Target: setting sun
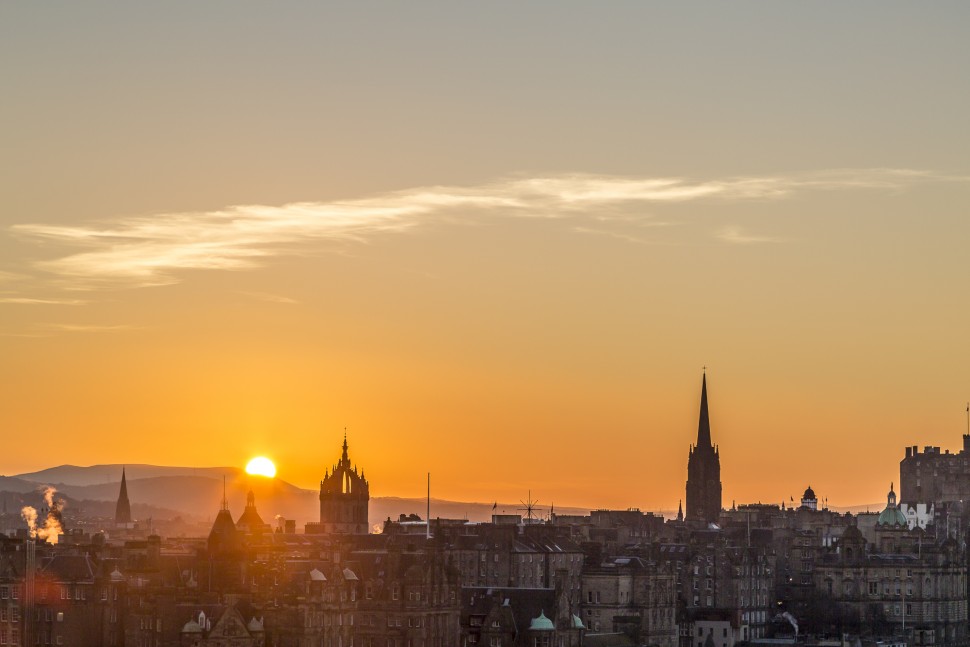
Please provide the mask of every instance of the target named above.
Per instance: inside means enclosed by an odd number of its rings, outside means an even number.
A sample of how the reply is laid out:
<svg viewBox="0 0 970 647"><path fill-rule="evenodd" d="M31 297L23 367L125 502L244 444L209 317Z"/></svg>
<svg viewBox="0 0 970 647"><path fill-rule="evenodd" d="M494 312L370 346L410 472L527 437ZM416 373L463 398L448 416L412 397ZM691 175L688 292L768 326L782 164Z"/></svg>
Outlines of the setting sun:
<svg viewBox="0 0 970 647"><path fill-rule="evenodd" d="M246 473L253 475L258 475L273 478L276 474L276 470L275 466L271 460L265 457L255 457L249 461L246 467Z"/></svg>

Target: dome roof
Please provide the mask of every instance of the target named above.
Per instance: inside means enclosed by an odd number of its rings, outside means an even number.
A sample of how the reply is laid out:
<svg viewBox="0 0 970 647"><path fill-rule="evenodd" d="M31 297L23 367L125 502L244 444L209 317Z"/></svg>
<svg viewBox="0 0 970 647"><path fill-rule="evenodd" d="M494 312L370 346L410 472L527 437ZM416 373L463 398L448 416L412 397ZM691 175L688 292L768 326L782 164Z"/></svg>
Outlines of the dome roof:
<svg viewBox="0 0 970 647"><path fill-rule="evenodd" d="M817 500L816 494L810 486L805 490L803 495L803 499L810 500Z"/></svg>
<svg viewBox="0 0 970 647"><path fill-rule="evenodd" d="M574 614L573 614L571 618L572 624L572 628L581 629L586 629L586 628L582 621L580 617Z"/></svg>
<svg viewBox="0 0 970 647"><path fill-rule="evenodd" d="M124 575L120 572L116 566L114 570L110 573L110 577L111 581L115 581L115 582L124 580Z"/></svg>
<svg viewBox="0 0 970 647"><path fill-rule="evenodd" d="M183 626L182 633L201 633L202 629L198 622L191 620Z"/></svg>
<svg viewBox="0 0 970 647"><path fill-rule="evenodd" d="M545 631L550 631L554 630L554 626L551 620L544 615L544 611L540 610L540 616L532 619L529 628L530 630Z"/></svg>
<svg viewBox="0 0 970 647"><path fill-rule="evenodd" d="M880 514L877 520L877 526L901 526L908 527L908 522L904 514L896 505L896 497L892 483L890 489L887 495L887 506Z"/></svg>
<svg viewBox="0 0 970 647"><path fill-rule="evenodd" d="M908 526L908 522L902 511L895 507L887 507L880 514L877 520L877 525L882 526Z"/></svg>
<svg viewBox="0 0 970 647"><path fill-rule="evenodd" d="M863 536L860 530L857 526L853 525L849 525L843 532L841 539L842 541L849 540L863 540Z"/></svg>

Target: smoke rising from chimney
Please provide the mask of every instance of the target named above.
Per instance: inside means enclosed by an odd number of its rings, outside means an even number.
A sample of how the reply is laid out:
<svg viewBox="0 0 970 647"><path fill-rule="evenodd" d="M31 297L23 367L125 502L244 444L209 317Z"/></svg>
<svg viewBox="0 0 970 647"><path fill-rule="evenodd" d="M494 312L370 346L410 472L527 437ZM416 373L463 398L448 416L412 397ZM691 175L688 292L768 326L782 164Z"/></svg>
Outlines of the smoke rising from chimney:
<svg viewBox="0 0 970 647"><path fill-rule="evenodd" d="M57 490L51 486L44 486L43 497L48 509L48 513L42 526L37 525L38 513L33 506L24 506L21 510L21 514L27 525L29 533L32 538L39 538L51 544L57 544L59 535L64 533L62 514L65 503L63 499L54 499Z"/></svg>

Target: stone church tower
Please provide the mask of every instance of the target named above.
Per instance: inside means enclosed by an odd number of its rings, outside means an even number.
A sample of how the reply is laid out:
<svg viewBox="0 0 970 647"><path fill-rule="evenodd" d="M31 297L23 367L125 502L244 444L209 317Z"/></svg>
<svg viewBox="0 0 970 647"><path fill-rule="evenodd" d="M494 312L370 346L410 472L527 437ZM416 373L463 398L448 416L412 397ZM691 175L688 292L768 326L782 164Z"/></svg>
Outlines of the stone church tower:
<svg viewBox="0 0 970 647"><path fill-rule="evenodd" d="M369 486L362 471L358 473L357 468L351 465L348 455L348 445L345 433L340 461L333 468L332 474L329 470L320 484L320 524L314 530L322 533L345 534L368 534L370 530L368 520Z"/></svg>
<svg viewBox="0 0 970 647"><path fill-rule="evenodd" d="M722 502L722 488L720 474L719 451L712 443L711 436L705 373L703 377L697 443L689 450L688 473L686 488L686 521L701 521L709 523L717 523L720 514Z"/></svg>

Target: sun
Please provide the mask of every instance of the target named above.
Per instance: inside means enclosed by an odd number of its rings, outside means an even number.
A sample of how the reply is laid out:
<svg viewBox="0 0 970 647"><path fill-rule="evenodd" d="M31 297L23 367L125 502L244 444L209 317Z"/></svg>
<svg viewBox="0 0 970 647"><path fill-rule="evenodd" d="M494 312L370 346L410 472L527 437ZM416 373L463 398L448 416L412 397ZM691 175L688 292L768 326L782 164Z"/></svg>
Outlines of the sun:
<svg viewBox="0 0 970 647"><path fill-rule="evenodd" d="M276 467L270 459L261 456L253 458L249 461L245 469L248 474L264 476L271 478L276 475Z"/></svg>

